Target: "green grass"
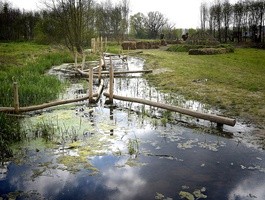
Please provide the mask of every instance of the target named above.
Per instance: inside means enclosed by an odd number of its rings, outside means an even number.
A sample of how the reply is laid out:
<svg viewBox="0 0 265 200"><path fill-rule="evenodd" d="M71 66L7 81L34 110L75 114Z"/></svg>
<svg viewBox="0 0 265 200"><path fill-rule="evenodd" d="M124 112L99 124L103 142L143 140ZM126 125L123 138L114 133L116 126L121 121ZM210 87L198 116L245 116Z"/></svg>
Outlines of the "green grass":
<svg viewBox="0 0 265 200"><path fill-rule="evenodd" d="M13 82L18 82L19 92L19 100L20 106L26 106L39 104L56 99L59 93L63 88L63 84L54 76L45 75L45 72L53 66L58 65L64 62L73 62L73 59L70 53L64 50L53 48L50 46L31 44L33 43L9 43L7 44L0 44L0 51L1 55L0 66L0 96L2 97L0 100L0 106L13 106Z"/></svg>
<svg viewBox="0 0 265 200"><path fill-rule="evenodd" d="M155 71L147 77L151 84L155 85L161 90L172 93L176 93L184 95L188 99L194 99L210 105L218 109L222 109L227 116L240 118L252 121L260 125L265 125L265 83L264 79L265 75L265 50L249 48L237 48L234 53L211 55L190 55L186 52L171 52L159 50L146 50L140 56L146 59L146 67Z"/></svg>
<svg viewBox="0 0 265 200"><path fill-rule="evenodd" d="M31 43L0 43L0 107L14 107L14 94L13 83L18 82L19 98L19 102L20 106L26 106L39 104L56 99L59 93L64 87L64 83L60 82L57 77L46 75L44 73L54 65L58 65L64 62L73 62L73 59L70 53L60 48L56 48L46 45L38 45ZM20 129L20 120L15 117L11 117L3 113L0 113L0 146L2 147L0 157L5 157L8 153L11 157L10 143L22 140L25 136Z"/></svg>

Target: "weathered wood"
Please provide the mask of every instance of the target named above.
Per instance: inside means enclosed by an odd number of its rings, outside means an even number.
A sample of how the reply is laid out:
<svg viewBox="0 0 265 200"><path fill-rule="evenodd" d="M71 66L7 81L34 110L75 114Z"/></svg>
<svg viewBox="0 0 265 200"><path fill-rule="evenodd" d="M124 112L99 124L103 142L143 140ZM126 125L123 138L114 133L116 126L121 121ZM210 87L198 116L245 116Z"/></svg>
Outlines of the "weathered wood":
<svg viewBox="0 0 265 200"><path fill-rule="evenodd" d="M89 74L91 73L83 71L79 69L77 69L78 72L84 76L90 77L89 76ZM98 78L98 74L94 74L93 72L93 77Z"/></svg>
<svg viewBox="0 0 265 200"><path fill-rule="evenodd" d="M19 112L19 99L18 90L18 86L17 82L14 82L14 110L17 115Z"/></svg>
<svg viewBox="0 0 265 200"><path fill-rule="evenodd" d="M123 96L113 95L113 98L116 99L126 101L139 103L147 105L155 106L156 107L173 111L187 115L202 119L207 120L212 122L216 122L218 124L224 124L232 126L234 126L237 120L229 118L215 115L203 113L182 108L174 106L151 101L137 98L125 97ZM108 93L103 93L105 97L106 96L108 97L111 95Z"/></svg>
<svg viewBox="0 0 265 200"><path fill-rule="evenodd" d="M85 96L85 97L73 99L58 101L54 102L46 103L39 105L32 106L26 107L21 107L19 108L19 112L25 112L37 110L46 108L55 106L67 104L76 102L81 101L83 101L89 99L89 96ZM0 112L14 113L15 111L16 110L12 107L0 107ZM93 97L97 97L98 96L97 92L96 94L93 94Z"/></svg>
<svg viewBox="0 0 265 200"><path fill-rule="evenodd" d="M94 104L93 95L92 97L93 93L93 67L90 67L89 76L89 102L92 103L93 102Z"/></svg>
<svg viewBox="0 0 265 200"><path fill-rule="evenodd" d="M154 71L150 70L132 70L130 71L114 71L114 75L117 74L122 74L137 73L150 73ZM109 71L101 71L101 74L109 74ZM98 74L98 72L95 72L95 74Z"/></svg>
<svg viewBox="0 0 265 200"><path fill-rule="evenodd" d="M102 93L104 85L104 82L101 78L97 93L96 94L98 95L93 95L93 101L90 103L95 103L99 100L100 96L101 92Z"/></svg>
<svg viewBox="0 0 265 200"><path fill-rule="evenodd" d="M109 84L110 82L109 87L109 95L110 93L109 98L110 103L114 102L113 101L113 91L114 87L113 89L114 81L114 74L112 66L112 60L110 60L109 76L110 81Z"/></svg>

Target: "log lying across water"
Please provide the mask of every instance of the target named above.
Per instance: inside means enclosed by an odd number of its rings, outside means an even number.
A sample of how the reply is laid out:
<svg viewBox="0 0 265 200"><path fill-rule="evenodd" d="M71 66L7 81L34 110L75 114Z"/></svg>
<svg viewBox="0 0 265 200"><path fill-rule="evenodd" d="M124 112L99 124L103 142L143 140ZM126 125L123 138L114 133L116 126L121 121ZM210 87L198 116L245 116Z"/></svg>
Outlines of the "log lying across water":
<svg viewBox="0 0 265 200"><path fill-rule="evenodd" d="M85 97L73 99L67 100L58 101L54 102L46 103L39 105L32 106L26 107L20 107L18 108L18 112L24 112L37 110L46 108L55 106L60 105L82 101L89 99L89 96L85 96ZM0 112L16 113L15 112L15 108L13 107L0 107ZM93 97L97 97L98 96L97 92L96 94L93 94Z"/></svg>
<svg viewBox="0 0 265 200"><path fill-rule="evenodd" d="M173 111L187 115L202 119L217 123L219 125L223 125L223 124L231 126L234 126L237 120L229 118L215 115L198 112L187 109L174 106L151 101L138 98L127 97L115 95L113 95L113 97L114 99L126 101L139 103L156 107ZM104 96L108 97L111 95L108 93L104 93Z"/></svg>

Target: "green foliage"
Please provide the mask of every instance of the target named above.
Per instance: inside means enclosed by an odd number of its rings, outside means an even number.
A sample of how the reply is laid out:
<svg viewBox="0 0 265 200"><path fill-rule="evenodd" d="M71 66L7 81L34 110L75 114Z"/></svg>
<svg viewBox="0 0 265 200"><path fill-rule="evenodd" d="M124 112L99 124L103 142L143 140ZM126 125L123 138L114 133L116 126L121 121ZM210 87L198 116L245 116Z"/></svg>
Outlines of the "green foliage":
<svg viewBox="0 0 265 200"><path fill-rule="evenodd" d="M57 77L53 76L44 75L45 72L53 66L65 62L69 62L73 60L69 52L55 50L51 50L49 46L37 45L25 43L13 43L5 45L0 45L0 52L3 52L3 57L10 57L10 61L5 62L0 64L0 80L2 84L0 86L0 94L2 98L0 100L0 105L10 107L8 106L13 106L13 82L18 82L19 90L19 98L20 106L27 106L36 104L40 104L57 98L58 93L63 89L63 84L59 81ZM13 51L9 51L12 47ZM23 65L19 67L17 65Z"/></svg>
<svg viewBox="0 0 265 200"><path fill-rule="evenodd" d="M30 43L11 43L7 44L0 44L0 50L2 57L3 55L4 60L0 62L0 83L1 81L0 90L0 106L9 107L13 107L14 101L14 95L13 82L18 82L19 98L19 102L20 106L26 106L43 103L57 98L58 94L64 87L63 83L60 82L57 77L45 75L44 74L51 66L61 64L59 63L74 61L71 57L70 53L49 47L51 46L37 45ZM1 147L6 148L11 141L20 141L24 137L20 129L19 120L16 118L10 117L0 112L0 143Z"/></svg>
<svg viewBox="0 0 265 200"><path fill-rule="evenodd" d="M128 142L128 150L130 155L133 155L138 153L139 151L139 143L137 138L133 139L130 138Z"/></svg>
<svg viewBox="0 0 265 200"><path fill-rule="evenodd" d="M19 121L16 117L7 116L6 114L0 112L0 161L5 158L10 157L13 155L12 151L10 147L12 142L22 141L21 140L26 137L25 136L20 130Z"/></svg>

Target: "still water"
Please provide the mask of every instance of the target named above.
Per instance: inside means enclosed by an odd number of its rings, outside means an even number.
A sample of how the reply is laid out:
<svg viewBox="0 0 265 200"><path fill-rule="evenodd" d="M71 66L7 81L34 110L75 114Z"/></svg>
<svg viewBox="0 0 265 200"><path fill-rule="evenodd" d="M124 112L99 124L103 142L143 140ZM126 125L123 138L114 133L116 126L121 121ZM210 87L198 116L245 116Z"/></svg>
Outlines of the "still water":
<svg viewBox="0 0 265 200"><path fill-rule="evenodd" d="M222 130L216 128L216 125L206 121L195 119L175 113L171 113L144 105L114 100L114 106L104 105L104 96L96 105L89 105L86 101L64 107L46 110L22 121L28 140L13 148L13 157L4 159L0 169L0 199L104 199L108 200L155 199L211 199L232 200L265 199L265 154L261 143L251 141L251 132L256 129L239 123L234 127L224 126ZM130 76L116 77L114 93L119 95L142 98L171 104L199 111L218 114L219 112L211 109L207 106L195 101L186 102L183 97L172 94L162 94L148 84L141 74ZM143 60L130 57L127 64L116 60L116 68L133 70L143 68ZM87 91L82 89L84 85L76 82L60 98L86 95Z"/></svg>

